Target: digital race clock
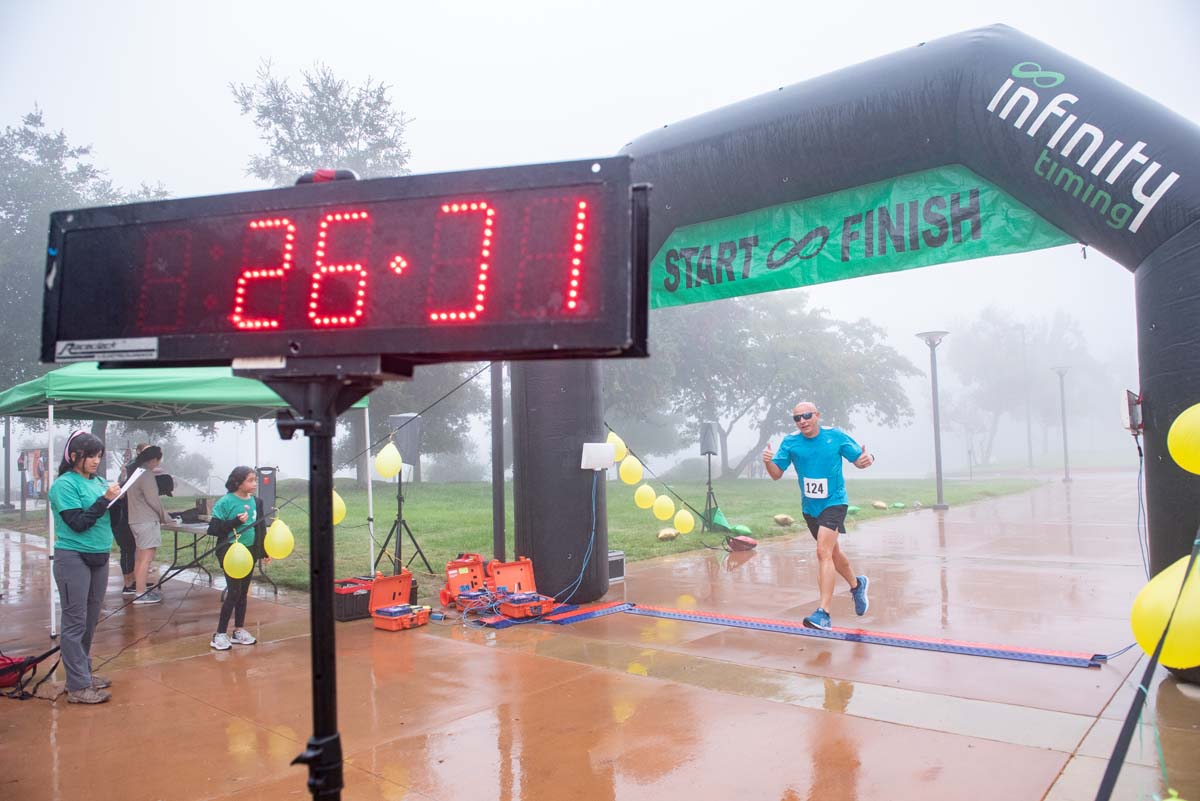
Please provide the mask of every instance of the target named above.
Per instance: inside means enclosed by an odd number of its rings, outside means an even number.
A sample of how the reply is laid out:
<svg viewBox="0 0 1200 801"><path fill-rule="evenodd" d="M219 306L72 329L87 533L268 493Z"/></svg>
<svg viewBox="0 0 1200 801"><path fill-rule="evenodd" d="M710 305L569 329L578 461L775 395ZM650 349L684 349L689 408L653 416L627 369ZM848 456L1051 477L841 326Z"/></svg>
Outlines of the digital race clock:
<svg viewBox="0 0 1200 801"><path fill-rule="evenodd" d="M54 213L51 218L43 324L42 360L226 364L237 358L389 355L413 363L471 360L645 355L646 342L646 190L631 188L627 157L598 160L360 181L334 181L273 190Z"/></svg>

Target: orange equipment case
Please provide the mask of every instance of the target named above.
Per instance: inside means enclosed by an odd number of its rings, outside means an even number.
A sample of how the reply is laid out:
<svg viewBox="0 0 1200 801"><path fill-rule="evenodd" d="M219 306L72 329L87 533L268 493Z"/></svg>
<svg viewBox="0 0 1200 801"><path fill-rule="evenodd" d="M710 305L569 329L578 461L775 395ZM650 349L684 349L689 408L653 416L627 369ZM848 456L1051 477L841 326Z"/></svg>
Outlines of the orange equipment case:
<svg viewBox="0 0 1200 801"><path fill-rule="evenodd" d="M538 616L550 613L557 605L553 598L538 594L534 574L532 561L525 557L518 557L515 561L503 563L497 560L489 562L487 568L488 579L492 582L498 594L504 589L505 594L499 596L498 612L504 617L518 619Z"/></svg>
<svg viewBox="0 0 1200 801"><path fill-rule="evenodd" d="M430 609L422 606L409 606L410 591L412 582L412 573L407 569L402 567L399 575L388 577L378 573L371 587L369 607L375 628L390 631L404 630L428 623ZM408 611L398 614L380 613L384 610L391 610L397 607L407 607Z"/></svg>
<svg viewBox="0 0 1200 801"><path fill-rule="evenodd" d="M521 593L507 596L499 602L498 609L500 615L507 618L518 619L536 617L550 613L557 605L553 598L535 593Z"/></svg>
<svg viewBox="0 0 1200 801"><path fill-rule="evenodd" d="M487 578L493 590L498 592L501 587L505 588L508 594L531 593L537 593L532 561L525 557L519 557L513 562L501 562L497 560L493 560L487 564Z"/></svg>
<svg viewBox="0 0 1200 801"><path fill-rule="evenodd" d="M466 586L471 590L494 589L494 585L489 581L481 555L468 553L464 554L460 553L457 558L449 561L446 566L446 584L439 593L439 599L444 606L450 606L454 604L461 587Z"/></svg>

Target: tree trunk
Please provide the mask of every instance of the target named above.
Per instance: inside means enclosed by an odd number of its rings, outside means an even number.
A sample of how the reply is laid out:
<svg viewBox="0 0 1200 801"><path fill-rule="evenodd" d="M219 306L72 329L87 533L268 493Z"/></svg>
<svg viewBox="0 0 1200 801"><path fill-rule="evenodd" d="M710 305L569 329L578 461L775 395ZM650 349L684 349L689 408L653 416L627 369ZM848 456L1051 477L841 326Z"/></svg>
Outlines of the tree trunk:
<svg viewBox="0 0 1200 801"><path fill-rule="evenodd" d="M729 432L718 424L717 428L720 445L720 462L721 470L719 478L727 478L731 477L728 452L728 436Z"/></svg>
<svg viewBox="0 0 1200 801"><path fill-rule="evenodd" d="M740 476L753 459L757 458L761 458L761 453L772 437L769 432L764 432L760 431L758 442L740 459L735 468L735 475Z"/></svg>
<svg viewBox="0 0 1200 801"><path fill-rule="evenodd" d="M992 461L992 451L999 424L1000 416L1000 412L993 412L992 418L984 446L982 457L982 464L986 464L990 465Z"/></svg>

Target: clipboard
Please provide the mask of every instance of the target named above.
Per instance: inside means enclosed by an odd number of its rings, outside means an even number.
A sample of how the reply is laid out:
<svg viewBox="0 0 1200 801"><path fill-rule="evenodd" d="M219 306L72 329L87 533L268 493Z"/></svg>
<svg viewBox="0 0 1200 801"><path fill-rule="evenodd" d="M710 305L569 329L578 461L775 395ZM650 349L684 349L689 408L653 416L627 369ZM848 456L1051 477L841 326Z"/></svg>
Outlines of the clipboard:
<svg viewBox="0 0 1200 801"><path fill-rule="evenodd" d="M139 467L130 474L125 483L121 486L120 491L117 497L108 502L108 508L111 508L114 503L122 497L127 491L145 472L144 468Z"/></svg>

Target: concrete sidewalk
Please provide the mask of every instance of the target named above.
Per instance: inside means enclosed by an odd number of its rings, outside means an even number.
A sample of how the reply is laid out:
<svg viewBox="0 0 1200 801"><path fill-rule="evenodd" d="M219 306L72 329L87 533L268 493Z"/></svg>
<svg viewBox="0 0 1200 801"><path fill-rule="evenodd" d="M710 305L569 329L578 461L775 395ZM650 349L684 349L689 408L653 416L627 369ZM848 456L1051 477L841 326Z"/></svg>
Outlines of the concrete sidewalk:
<svg viewBox="0 0 1200 801"><path fill-rule="evenodd" d="M409 632L376 632L366 620L337 625L340 732L346 760L345 799L579 799L751 799L872 799L1092 799L1141 671L1137 649L1095 670L903 649L620 614L565 626L524 626L498 631L435 624ZM0 798L114 801L308 798L305 769L288 766L311 732L308 622L304 596L251 598L248 626L261 643L217 654L208 648L219 604L217 589L177 580L166 585L164 604L124 609L100 626L92 652L113 680L113 701L96 707L0 699ZM1135 532L1136 475L1108 473L938 513L927 510L871 521L842 538L856 571L871 576L871 610L859 619L843 584L831 609L835 625L1033 648L1110 653L1130 643L1128 607L1145 580ZM632 565L609 599L798 621L816 605L816 559L806 533L768 541L752 553L694 552ZM1200 694L1159 671L1115 797L1138 800L1167 795L1153 725L1156 720L1169 783L1183 799L1200 799ZM43 539L12 533L0 536L1 649L11 655L46 650L49 575ZM120 578L113 569L107 608L121 606Z"/></svg>

